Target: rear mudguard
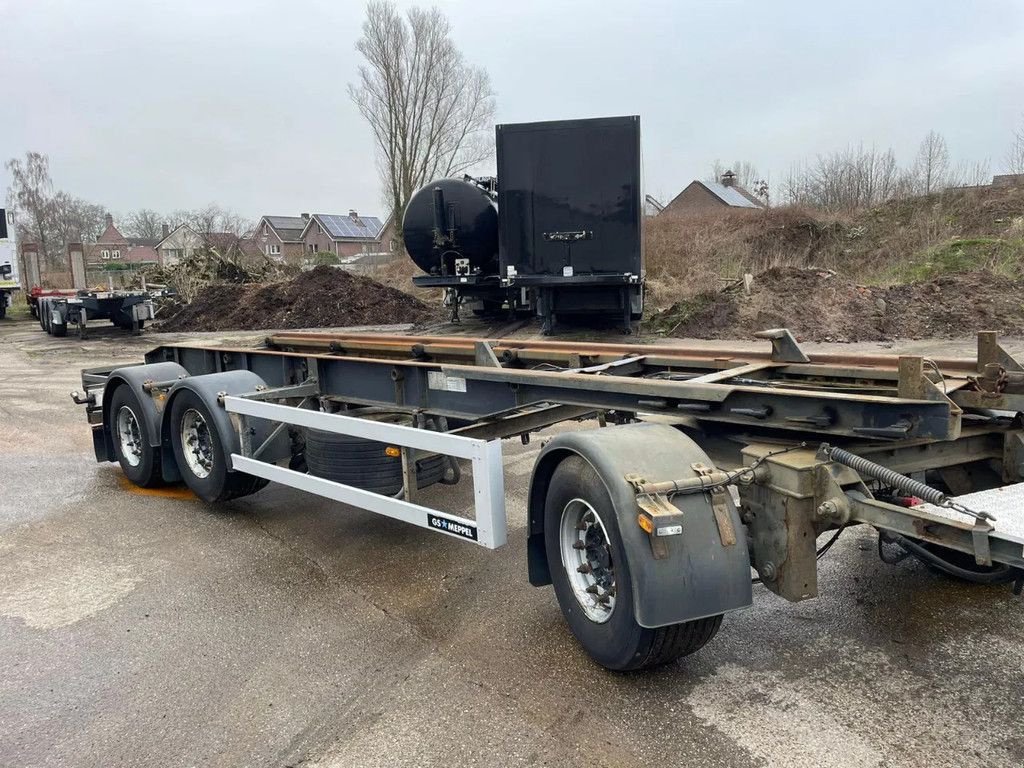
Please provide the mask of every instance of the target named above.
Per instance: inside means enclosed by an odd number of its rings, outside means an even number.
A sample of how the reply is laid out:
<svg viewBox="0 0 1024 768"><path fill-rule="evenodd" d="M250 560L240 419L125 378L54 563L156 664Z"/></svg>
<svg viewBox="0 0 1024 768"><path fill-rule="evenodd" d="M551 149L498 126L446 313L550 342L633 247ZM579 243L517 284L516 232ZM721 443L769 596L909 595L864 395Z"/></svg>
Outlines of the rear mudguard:
<svg viewBox="0 0 1024 768"><path fill-rule="evenodd" d="M159 448L161 444L162 427L161 418L166 400L160 394L155 398L144 390L143 385L147 382L161 382L173 380L188 375L186 369L174 362L157 363L122 367L111 371L103 390L102 401L103 424L94 426L94 445L97 461L116 461L109 425L112 415L109 408L112 397L116 389L121 386L129 386L134 392L141 405L143 419L146 425L151 447ZM169 477L163 478L169 481L181 478L175 476Z"/></svg>
<svg viewBox="0 0 1024 768"><path fill-rule="evenodd" d="M207 406L212 416L227 465L231 472L231 453L241 453L239 437L229 415L219 400L220 394L239 395L253 392L266 386L263 379L252 371L236 370L190 377L183 379L174 385L167 395L167 405L163 408L161 436L164 453L173 457L170 433L170 412L175 398L183 391L188 390L197 394ZM282 432L260 455L261 461L274 462L291 455L287 432ZM254 447L260 446L269 436L277 425L266 420L250 419L249 424L252 431L252 443Z"/></svg>
<svg viewBox="0 0 1024 768"><path fill-rule="evenodd" d="M528 565L531 585L540 586L551 583L551 567L562 567L560 563L548 563L544 541L544 508L548 485L556 466L573 453L590 463L604 483L614 504L617 521L630 569L636 620L641 626L653 628L706 617L749 606L752 601L750 562L743 527L732 498L727 493L727 510L735 536L735 543L724 545L708 493L694 493L672 497L671 503L683 513L683 535L663 537L668 546L668 557L655 560L649 536L639 527L636 494L624 476L636 473L651 482L688 478L697 475L691 465L699 462L711 468L712 462L697 444L670 425L636 424L563 434L552 439L540 453L532 475L529 499Z"/></svg>

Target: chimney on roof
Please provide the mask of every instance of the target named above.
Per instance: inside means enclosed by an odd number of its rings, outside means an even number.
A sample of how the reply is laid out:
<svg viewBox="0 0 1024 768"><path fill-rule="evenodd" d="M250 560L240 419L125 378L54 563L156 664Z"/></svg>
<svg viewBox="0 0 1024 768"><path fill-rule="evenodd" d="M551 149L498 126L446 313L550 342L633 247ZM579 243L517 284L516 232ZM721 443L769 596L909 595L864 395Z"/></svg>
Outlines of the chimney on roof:
<svg viewBox="0 0 1024 768"><path fill-rule="evenodd" d="M358 218L358 214L356 210L354 209L350 209L348 213L349 217L354 220Z"/></svg>
<svg viewBox="0 0 1024 768"><path fill-rule="evenodd" d="M736 174L730 170L728 170L721 176L721 185L728 187L732 187L736 185Z"/></svg>
<svg viewBox="0 0 1024 768"><path fill-rule="evenodd" d="M162 230L162 239L166 239L169 235L169 225L163 222L161 232Z"/></svg>
<svg viewBox="0 0 1024 768"><path fill-rule="evenodd" d="M113 216L109 213L105 213L105 226L109 228L109 227L113 226Z"/></svg>
<svg viewBox="0 0 1024 768"><path fill-rule="evenodd" d="M301 216L302 219L308 221L310 217L310 213L302 213Z"/></svg>

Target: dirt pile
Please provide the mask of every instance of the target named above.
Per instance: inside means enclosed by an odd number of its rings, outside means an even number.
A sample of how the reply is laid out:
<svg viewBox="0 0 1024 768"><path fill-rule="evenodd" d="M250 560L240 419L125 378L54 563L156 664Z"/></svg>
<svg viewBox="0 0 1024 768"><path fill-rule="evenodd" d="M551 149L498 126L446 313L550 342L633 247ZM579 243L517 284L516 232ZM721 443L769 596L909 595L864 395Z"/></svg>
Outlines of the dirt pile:
<svg viewBox="0 0 1024 768"><path fill-rule="evenodd" d="M691 297L700 292L717 289L722 278L761 273L774 267L821 268L832 270L858 283L885 286L927 280L945 273L986 270L1015 279L1024 279L1024 186L989 187L951 189L925 196L891 201L872 208L832 212L797 206L782 206L761 210L727 209L690 215L663 214L645 219L645 252L648 281L679 297Z"/></svg>
<svg viewBox="0 0 1024 768"><path fill-rule="evenodd" d="M767 270L756 277L749 293L738 285L721 292L707 292L677 302L649 319L647 328L672 337L719 338L749 338L755 331L786 326L801 340L850 342L927 337L950 338L968 335L979 329L994 330L1006 335L1024 335L1024 283L983 271L974 271L889 287L869 287L850 282L827 270L780 267Z"/></svg>
<svg viewBox="0 0 1024 768"><path fill-rule="evenodd" d="M290 280L265 284L213 284L202 289L195 298L161 324L160 330L177 332L303 328L428 322L437 318L437 312L411 295L368 278L321 265Z"/></svg>

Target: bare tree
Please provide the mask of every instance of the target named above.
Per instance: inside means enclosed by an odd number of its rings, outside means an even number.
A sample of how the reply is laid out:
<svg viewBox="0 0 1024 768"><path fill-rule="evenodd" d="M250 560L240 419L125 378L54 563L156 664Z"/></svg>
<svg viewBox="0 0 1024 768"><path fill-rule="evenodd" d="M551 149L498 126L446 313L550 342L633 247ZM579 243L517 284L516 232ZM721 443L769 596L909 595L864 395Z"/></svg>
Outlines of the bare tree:
<svg viewBox="0 0 1024 768"><path fill-rule="evenodd" d="M736 182L749 191L753 189L761 179L757 168L751 161L743 160L735 160L731 166L724 165L720 160L716 159L712 164L710 176L705 177L705 181L720 182L722 177L727 171L731 171L736 177Z"/></svg>
<svg viewBox="0 0 1024 768"><path fill-rule="evenodd" d="M174 219L189 226L201 239L201 248L206 251L214 251L224 259L231 261L237 261L251 253L249 237L253 228L252 223L239 214L212 203L202 208L189 211L179 211L174 214Z"/></svg>
<svg viewBox="0 0 1024 768"><path fill-rule="evenodd" d="M49 202L48 239L55 251L54 258L62 258L68 244L74 242L93 242L103 229L105 210L102 205L93 204L62 191L57 191Z"/></svg>
<svg viewBox="0 0 1024 768"><path fill-rule="evenodd" d="M944 186L949 168L949 154L944 138L934 130L930 130L921 143L914 165L914 170L921 193L928 194Z"/></svg>
<svg viewBox="0 0 1024 768"><path fill-rule="evenodd" d="M892 150L879 151L872 147L867 149L860 146L820 156L811 164L804 164L792 167L782 186L784 195L788 201L833 210L845 210L874 205L902 194L906 184L906 176L900 169Z"/></svg>
<svg viewBox="0 0 1024 768"><path fill-rule="evenodd" d="M1024 174L1024 116L1022 116L1020 124L1014 134L1014 139L1010 149L1006 157L1007 170L1011 173L1016 174Z"/></svg>
<svg viewBox="0 0 1024 768"><path fill-rule="evenodd" d="M450 23L438 9L410 8L403 19L389 1L370 1L356 48L367 60L359 69L358 83L349 85L349 94L370 125L377 147L378 165L389 206L399 217L414 191L433 178L460 174L492 155L492 143L487 133L493 122L495 99L486 70L467 64L450 37Z"/></svg>
<svg viewBox="0 0 1024 768"><path fill-rule="evenodd" d="M987 158L981 161L960 161L950 172L947 179L948 186L959 187L968 187L988 185L991 179L990 162Z"/></svg>
<svg viewBox="0 0 1024 768"><path fill-rule="evenodd" d="M18 218L19 238L24 242L36 242L44 259L49 260L51 245L47 239L53 189L49 171L49 161L47 155L31 151L26 153L24 160L12 158L5 165L12 178L12 182L8 191L8 199L14 204Z"/></svg>
<svg viewBox="0 0 1024 768"><path fill-rule="evenodd" d="M159 240L162 236L162 228L167 219L152 209L141 208L128 214L124 219L122 230L126 237L153 240Z"/></svg>

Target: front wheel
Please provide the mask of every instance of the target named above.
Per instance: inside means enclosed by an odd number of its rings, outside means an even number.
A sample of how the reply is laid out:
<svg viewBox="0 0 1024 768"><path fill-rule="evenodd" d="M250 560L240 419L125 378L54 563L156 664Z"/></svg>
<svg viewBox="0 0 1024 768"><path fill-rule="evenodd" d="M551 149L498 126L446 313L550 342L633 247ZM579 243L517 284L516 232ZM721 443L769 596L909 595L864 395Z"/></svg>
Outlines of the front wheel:
<svg viewBox="0 0 1024 768"><path fill-rule="evenodd" d="M174 397L170 417L171 442L178 468L187 486L199 497L208 502L218 502L249 495L264 487L267 481L253 476L228 470L226 454L214 420L208 407L201 397L191 390L184 390Z"/></svg>
<svg viewBox="0 0 1024 768"><path fill-rule="evenodd" d="M640 626L635 619L631 578L612 500L594 468L581 457L571 456L561 462L552 475L545 501L545 547L558 602L573 634L591 657L605 668L621 671L638 670L662 665L697 651L712 639L719 629L723 617L719 615L652 629Z"/></svg>

